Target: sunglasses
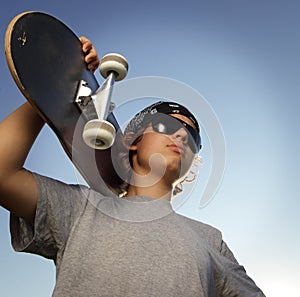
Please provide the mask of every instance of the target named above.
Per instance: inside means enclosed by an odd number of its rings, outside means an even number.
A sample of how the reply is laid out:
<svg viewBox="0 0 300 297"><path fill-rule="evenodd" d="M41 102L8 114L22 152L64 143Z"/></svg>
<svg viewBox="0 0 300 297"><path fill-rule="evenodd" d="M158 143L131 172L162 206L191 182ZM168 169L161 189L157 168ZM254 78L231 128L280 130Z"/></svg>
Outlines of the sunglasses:
<svg viewBox="0 0 300 297"><path fill-rule="evenodd" d="M188 140L188 144L191 149L193 153L197 153L200 151L201 147L201 138L199 132L194 128L193 127L182 120L181 119L166 115L162 114L158 114L160 115L153 115L151 118L150 122L154 131L158 133L170 135L175 133L177 131L182 128L187 132L188 137L187 142Z"/></svg>

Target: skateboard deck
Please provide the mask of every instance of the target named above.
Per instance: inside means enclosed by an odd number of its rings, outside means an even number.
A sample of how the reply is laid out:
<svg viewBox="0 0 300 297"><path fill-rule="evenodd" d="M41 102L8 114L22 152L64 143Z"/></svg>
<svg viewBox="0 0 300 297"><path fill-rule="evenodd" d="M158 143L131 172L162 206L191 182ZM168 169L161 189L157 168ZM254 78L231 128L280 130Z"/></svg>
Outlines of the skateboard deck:
<svg viewBox="0 0 300 297"><path fill-rule="evenodd" d="M81 48L81 43L76 35L64 23L52 16L41 12L25 12L13 18L8 26L5 38L5 52L8 65L15 82L22 93L55 133L68 156L91 188L103 194L119 193L119 186L122 181L116 173L111 160L111 148L103 150L96 150L86 145L82 138L82 132L87 119L82 116L82 112L74 102L80 81L84 80L93 92L100 87L93 73L87 69L84 60L84 55ZM113 113L109 113L108 119L118 130L118 124Z"/></svg>

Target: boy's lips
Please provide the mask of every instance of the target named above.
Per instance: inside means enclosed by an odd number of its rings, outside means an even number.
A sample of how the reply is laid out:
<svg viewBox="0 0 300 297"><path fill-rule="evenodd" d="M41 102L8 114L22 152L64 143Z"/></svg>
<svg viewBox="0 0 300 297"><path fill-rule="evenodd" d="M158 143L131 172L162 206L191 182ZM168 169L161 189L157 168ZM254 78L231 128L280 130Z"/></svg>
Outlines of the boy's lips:
<svg viewBox="0 0 300 297"><path fill-rule="evenodd" d="M183 154L185 151L184 147L180 145L172 144L168 145L167 147L171 149L172 151L177 152L181 154Z"/></svg>

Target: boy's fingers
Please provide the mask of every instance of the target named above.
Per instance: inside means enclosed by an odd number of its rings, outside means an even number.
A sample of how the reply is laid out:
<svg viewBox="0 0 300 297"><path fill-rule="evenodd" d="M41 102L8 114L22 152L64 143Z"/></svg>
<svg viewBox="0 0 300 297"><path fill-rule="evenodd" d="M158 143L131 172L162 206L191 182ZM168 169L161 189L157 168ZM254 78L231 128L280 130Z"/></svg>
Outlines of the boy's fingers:
<svg viewBox="0 0 300 297"><path fill-rule="evenodd" d="M87 64L88 69L89 69L94 72L98 67L100 62L98 57L97 52L92 43L89 39L84 36L82 36L79 38L82 44L82 49L85 54L85 61Z"/></svg>
<svg viewBox="0 0 300 297"><path fill-rule="evenodd" d="M82 48L85 53L89 51L93 48L93 46L90 40L87 38L83 36L82 36L79 38L82 44Z"/></svg>

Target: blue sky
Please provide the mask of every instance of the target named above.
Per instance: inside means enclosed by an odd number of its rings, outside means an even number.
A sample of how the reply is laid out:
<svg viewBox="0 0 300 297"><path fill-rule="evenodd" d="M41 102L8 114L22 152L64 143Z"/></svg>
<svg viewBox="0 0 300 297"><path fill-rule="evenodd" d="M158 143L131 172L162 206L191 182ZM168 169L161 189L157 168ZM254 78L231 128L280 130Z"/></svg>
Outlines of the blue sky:
<svg viewBox="0 0 300 297"><path fill-rule="evenodd" d="M101 56L109 52L119 52L126 56L130 64L129 79L146 76L166 77L188 85L204 97L217 116L221 125L226 144L226 165L221 185L211 201L204 207L199 207L201 197L212 155L209 146L210 135L204 135L207 145L203 152L204 164L197 183L188 199L178 210L182 214L210 224L221 230L226 241L239 261L268 297L280 296L295 297L300 295L298 268L300 264L297 247L300 243L300 233L298 228L300 224L299 157L300 145L299 132L300 23L299 16L300 4L296 1L215 1L156 1L77 1L19 1L11 0L1 10L1 35L2 41L9 21L21 11L38 10L52 14L65 22L79 35L85 35L92 40ZM0 295L5 297L26 296L50 296L54 285L55 271L52 263L39 257L15 253L10 246L7 211L0 209ZM77 182L77 176L71 164L64 154L52 132L46 128L39 137L25 165L32 170L70 182ZM0 121L24 101L8 71L2 45L1 50ZM195 103L188 101L189 108L198 113L199 106ZM97 79L102 80L97 72Z"/></svg>

